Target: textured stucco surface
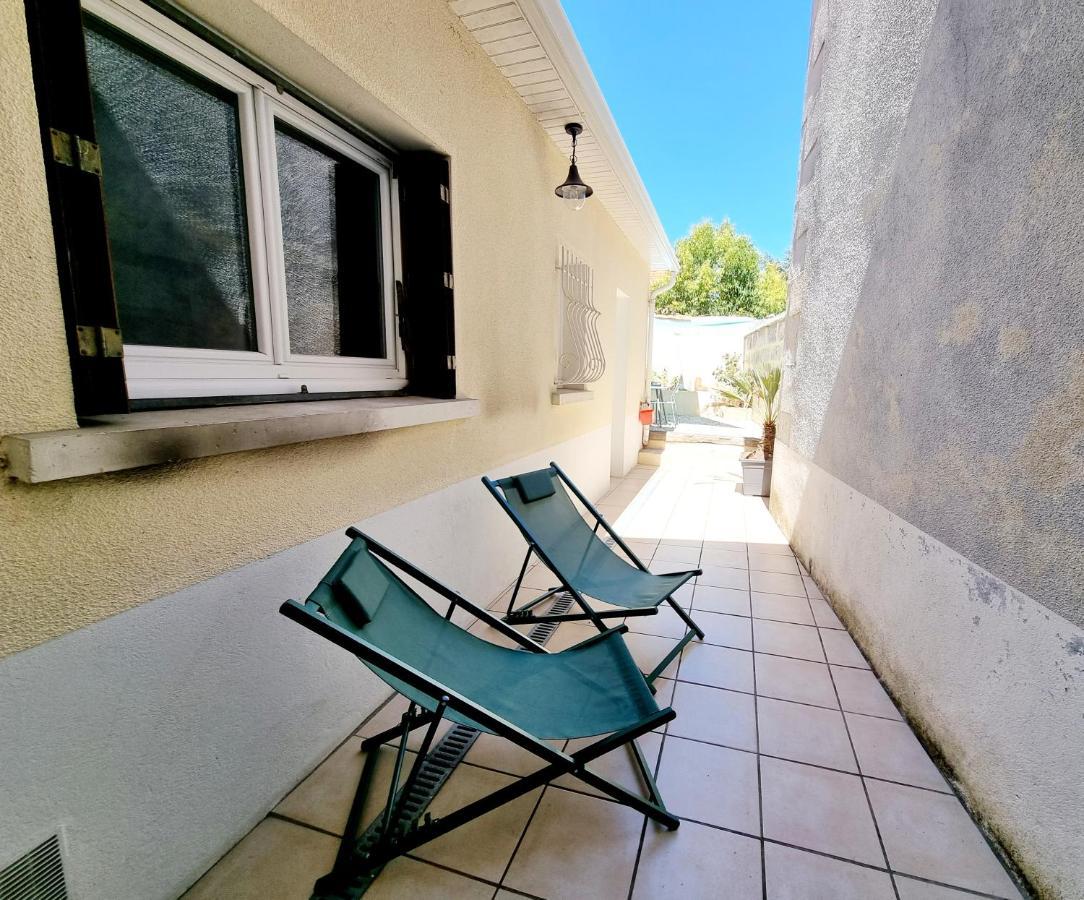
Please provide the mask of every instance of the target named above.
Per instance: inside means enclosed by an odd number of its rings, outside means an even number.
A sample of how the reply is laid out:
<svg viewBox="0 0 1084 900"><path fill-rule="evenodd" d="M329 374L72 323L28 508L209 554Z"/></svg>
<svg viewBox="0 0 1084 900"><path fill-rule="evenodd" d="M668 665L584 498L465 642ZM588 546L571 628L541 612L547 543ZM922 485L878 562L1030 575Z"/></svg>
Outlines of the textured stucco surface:
<svg viewBox="0 0 1084 900"><path fill-rule="evenodd" d="M618 289L639 309L648 301L649 266L597 203L573 215L552 194L567 165L518 97L443 2L375 0L360 6L326 0L302 3L245 0L224 4L193 0L192 11L313 93L404 146L431 145L451 155L459 393L482 401L482 415L472 420L310 443L46 485L0 484L0 528L6 540L0 559L0 656L9 654L443 487L475 472L593 430L609 422L612 377L598 383L595 401L556 409L549 400L554 364L555 256L559 242L569 242L594 268L608 357L613 355L613 310ZM0 43L6 83L0 102L9 147L0 164L0 233L0 433L72 427L74 418L21 2L0 0ZM641 381L646 317L631 315L629 378Z"/></svg>
<svg viewBox="0 0 1084 900"><path fill-rule="evenodd" d="M1080 51L1084 6L1070 2L939 3L894 4L901 29L870 17L883 3L828 4L828 58L814 122L820 154L802 227L809 227L798 339L784 436L801 454L1063 616L1084 624L1084 309L1077 299L1083 287L1084 198L1084 55Z"/></svg>
<svg viewBox="0 0 1084 900"><path fill-rule="evenodd" d="M944 757L970 804L1010 852L1042 896L1074 900L1084 895L1084 860L1080 842L1084 827L1084 778L1080 749L1084 744L1084 631L777 441L771 508L796 550L909 717Z"/></svg>
<svg viewBox="0 0 1084 900"><path fill-rule="evenodd" d="M391 691L353 657L277 614L283 599L304 597L348 541L337 531L207 580L0 661L0 866L62 826L69 890L79 900L171 900L194 882L326 756ZM523 551L522 537L478 481L477 474L358 524L474 601L486 602L514 580ZM609 489L609 428L604 426L559 445L542 449L492 473L499 476L559 461L592 498Z"/></svg>
<svg viewBox="0 0 1084 900"><path fill-rule="evenodd" d="M1056 898L1083 895L1080 747L1084 744L1084 400L1084 265L1078 248L1084 236L1084 133L1078 127L1084 113L1084 7L1073 2L821 0L814 29L795 227L795 265L785 339L787 361L771 505L776 516L907 709L954 768L969 796L1039 889Z"/></svg>

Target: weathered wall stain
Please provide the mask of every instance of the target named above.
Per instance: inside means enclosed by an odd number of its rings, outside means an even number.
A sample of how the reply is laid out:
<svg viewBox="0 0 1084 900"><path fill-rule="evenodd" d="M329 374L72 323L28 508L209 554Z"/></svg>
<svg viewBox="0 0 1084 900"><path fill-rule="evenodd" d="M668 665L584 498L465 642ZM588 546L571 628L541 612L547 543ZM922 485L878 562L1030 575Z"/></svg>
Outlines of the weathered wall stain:
<svg viewBox="0 0 1084 900"><path fill-rule="evenodd" d="M786 441L832 473L1071 621L1084 625L1084 306L1075 299L1084 294L1084 219L1084 131L1078 127L1084 103L1084 55L1070 35L1084 33L1084 5L1057 3L1036 6L1018 0L1003 4L941 3L917 64L912 49L928 5L908 2L917 22L905 39L880 22L859 37L846 31L866 23L864 10L832 7L842 41L854 41L863 59L879 59L885 48L898 41L900 58L844 82L853 95L844 95L827 71L820 117L818 178L806 188L819 196L797 207L817 213L807 230L809 246L801 281L802 332L782 403L791 413ZM870 156L855 161L850 146L863 147Z"/></svg>

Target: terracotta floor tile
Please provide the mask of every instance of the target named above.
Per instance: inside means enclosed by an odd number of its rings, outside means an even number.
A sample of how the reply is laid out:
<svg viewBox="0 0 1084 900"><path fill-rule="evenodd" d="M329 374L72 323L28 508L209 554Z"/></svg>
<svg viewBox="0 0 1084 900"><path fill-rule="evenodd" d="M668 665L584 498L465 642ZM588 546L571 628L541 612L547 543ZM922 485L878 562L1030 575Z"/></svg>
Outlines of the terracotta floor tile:
<svg viewBox="0 0 1084 900"><path fill-rule="evenodd" d="M750 573L743 569L729 568L717 566L701 565L702 573L697 579L697 586L707 586L740 590L748 590Z"/></svg>
<svg viewBox="0 0 1084 900"><path fill-rule="evenodd" d="M799 569L795 559L781 554L766 554L749 552L749 569L753 571L784 574L799 575Z"/></svg>
<svg viewBox="0 0 1084 900"><path fill-rule="evenodd" d="M845 711L896 719L902 718L891 699L872 672L868 670L832 666L831 671L842 706Z"/></svg>
<svg viewBox="0 0 1084 900"><path fill-rule="evenodd" d="M873 865L885 866L885 863L860 777L762 756L761 766L764 824L764 836L790 844Z"/></svg>
<svg viewBox="0 0 1084 900"><path fill-rule="evenodd" d="M700 561L702 565L730 568L748 569L748 558L745 549L735 550L714 547L709 549L709 545L705 544Z"/></svg>
<svg viewBox="0 0 1084 900"><path fill-rule="evenodd" d="M782 594L794 596L805 597L806 593L801 576L794 574L787 574L751 571L749 574L751 590L760 592Z"/></svg>
<svg viewBox="0 0 1084 900"><path fill-rule="evenodd" d="M692 600L692 609L720 613L750 616L750 595L748 590L729 589L697 584L694 590Z"/></svg>
<svg viewBox="0 0 1084 900"><path fill-rule="evenodd" d="M586 897L602 900L625 900L629 891L644 817L620 804L556 788L548 788L545 793L502 884L511 888L554 900L581 900Z"/></svg>
<svg viewBox="0 0 1084 900"><path fill-rule="evenodd" d="M758 695L833 708L839 708L827 665L823 664L756 653L754 657L756 673L756 689Z"/></svg>
<svg viewBox="0 0 1084 900"><path fill-rule="evenodd" d="M668 809L678 816L755 835L760 834L756 754L713 746L668 735L663 748L657 782Z"/></svg>
<svg viewBox="0 0 1084 900"><path fill-rule="evenodd" d="M558 652L568 648L598 633L598 629L594 625L577 622L562 622L545 645L546 649L551 652ZM621 620L606 621L608 627Z"/></svg>
<svg viewBox="0 0 1084 900"><path fill-rule="evenodd" d="M651 635L629 632L622 636L631 654L643 673L651 673L655 668L677 643L675 640ZM678 667L678 657L670 662L662 674L668 677L675 677Z"/></svg>
<svg viewBox="0 0 1084 900"><path fill-rule="evenodd" d="M464 761L470 764L518 776L531 774L547 764L535 754L499 736L483 732L479 734L466 756ZM562 749L566 741L547 741L554 749Z"/></svg>
<svg viewBox="0 0 1084 900"><path fill-rule="evenodd" d="M681 681L686 681L752 693L754 687L752 661L752 654L746 651L694 642L687 645L681 656L681 667L676 677Z"/></svg>
<svg viewBox="0 0 1084 900"><path fill-rule="evenodd" d="M592 772L625 788L641 796L647 796L647 789L643 782L638 768L633 759L631 750L627 746L618 748L588 764L587 768ZM636 740L653 775L657 765L662 742L662 735L654 731ZM602 797L609 797L604 792L570 775L561 777L554 782L558 786ZM566 751L570 753L595 742L598 738L584 738L569 741Z"/></svg>
<svg viewBox="0 0 1084 900"><path fill-rule="evenodd" d="M689 547L660 544L654 554L653 561L661 561L674 564L674 568L696 568L700 560L700 551L698 546Z"/></svg>
<svg viewBox="0 0 1084 900"><path fill-rule="evenodd" d="M351 738L339 748L276 806L274 812L338 834L342 832L354 798L366 756L360 749L361 739ZM377 749L377 762L364 810L363 819L366 825L382 810L385 804L396 752L392 746L385 744ZM405 767L409 768L416 756L412 751L406 755Z"/></svg>
<svg viewBox="0 0 1084 900"><path fill-rule="evenodd" d="M500 879L542 791L540 787L414 850L412 855L472 875L496 881ZM515 777L470 766L458 766L427 810L436 819L519 780Z"/></svg>
<svg viewBox="0 0 1084 900"><path fill-rule="evenodd" d="M492 886L417 860L402 857L395 860L384 869L365 895L366 900L401 900L408 897L412 900L446 900L453 897L457 900L489 900L493 895L494 890Z"/></svg>
<svg viewBox="0 0 1084 900"><path fill-rule="evenodd" d="M738 553L747 559L747 544L742 540L737 540L715 539L706 537L703 544L702 556L718 551L732 553ZM711 564L725 565L725 563L713 563ZM744 565L736 567L748 567Z"/></svg>
<svg viewBox="0 0 1084 900"><path fill-rule="evenodd" d="M973 821L955 796L876 781L868 781L867 785L890 863L895 870L951 885L1011 898L1020 896L1012 882Z"/></svg>
<svg viewBox="0 0 1084 900"><path fill-rule="evenodd" d="M975 894L925 882L897 875L895 880L899 893L900 900L975 900Z"/></svg>
<svg viewBox="0 0 1084 900"><path fill-rule="evenodd" d="M947 792L951 789L910 728L903 722L848 713L846 718L861 769L864 775Z"/></svg>
<svg viewBox="0 0 1084 900"><path fill-rule="evenodd" d="M784 595L753 592L751 596L752 612L753 618L758 618L807 625L816 625L808 600L804 597L797 597Z"/></svg>
<svg viewBox="0 0 1084 900"><path fill-rule="evenodd" d="M760 841L685 821L676 832L670 832L650 826L646 830L633 892L633 900L653 900L705 898L725 896L729 900L758 900L762 897Z"/></svg>
<svg viewBox="0 0 1084 900"><path fill-rule="evenodd" d="M694 620L705 633L705 643L745 650L752 650L752 638L751 621L748 617L695 610L691 615Z"/></svg>
<svg viewBox="0 0 1084 900"><path fill-rule="evenodd" d="M753 620L754 649L758 652L814 661L824 662L824 654L817 628L813 627L758 619Z"/></svg>
<svg viewBox="0 0 1084 900"><path fill-rule="evenodd" d="M761 697L757 707L761 753L798 761L857 773L857 768L842 714L838 711Z"/></svg>
<svg viewBox="0 0 1084 900"><path fill-rule="evenodd" d="M823 628L838 629L843 630L845 627L827 601L821 598L811 598L809 602L817 625Z"/></svg>
<svg viewBox="0 0 1084 900"><path fill-rule="evenodd" d="M264 900L271 898L309 898L315 881L330 870L338 850L339 839L294 824L271 818L265 819L235 846L183 896L185 900Z"/></svg>
<svg viewBox="0 0 1084 900"><path fill-rule="evenodd" d="M630 631L675 639L679 639L684 636L689 628L668 603L664 603L659 606L657 614L644 616L629 616L626 621Z"/></svg>
<svg viewBox="0 0 1084 900"><path fill-rule="evenodd" d="M673 705L679 716L669 725L669 734L752 751L757 749L756 719L753 696L717 688L679 682L675 690Z"/></svg>
<svg viewBox="0 0 1084 900"><path fill-rule="evenodd" d="M821 634L825 653L830 664L869 669L869 665L851 637L844 631L821 629Z"/></svg>
<svg viewBox="0 0 1084 900"><path fill-rule="evenodd" d="M776 554L793 557L793 552L790 546L784 541L749 540L748 545L749 554Z"/></svg>
<svg viewBox="0 0 1084 900"><path fill-rule="evenodd" d="M765 846L765 870L768 900L895 900L891 877L886 873L768 842Z"/></svg>

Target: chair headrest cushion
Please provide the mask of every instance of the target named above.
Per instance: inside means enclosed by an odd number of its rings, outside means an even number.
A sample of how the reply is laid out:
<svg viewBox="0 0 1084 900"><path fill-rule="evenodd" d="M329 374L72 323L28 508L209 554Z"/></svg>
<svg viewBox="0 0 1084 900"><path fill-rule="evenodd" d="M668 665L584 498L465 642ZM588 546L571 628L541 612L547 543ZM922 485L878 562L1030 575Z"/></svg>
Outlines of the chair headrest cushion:
<svg viewBox="0 0 1084 900"><path fill-rule="evenodd" d="M515 479L516 486L521 498L524 503L530 503L554 495L556 490L552 478L551 470L548 468L518 475Z"/></svg>

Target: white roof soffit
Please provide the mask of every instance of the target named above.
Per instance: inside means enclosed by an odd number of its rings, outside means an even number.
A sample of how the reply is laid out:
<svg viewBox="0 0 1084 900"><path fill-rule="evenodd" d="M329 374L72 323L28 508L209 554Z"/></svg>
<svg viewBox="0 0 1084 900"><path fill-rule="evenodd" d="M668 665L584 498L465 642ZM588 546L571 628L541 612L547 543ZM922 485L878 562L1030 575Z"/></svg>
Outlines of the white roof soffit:
<svg viewBox="0 0 1084 900"><path fill-rule="evenodd" d="M585 127L577 142L577 162L582 177L595 191L594 198L600 202L638 250L648 259L652 272L676 271L679 264L650 198L559 0L448 0L450 5L566 157L571 153L571 139L564 131L564 123L578 121Z"/></svg>

